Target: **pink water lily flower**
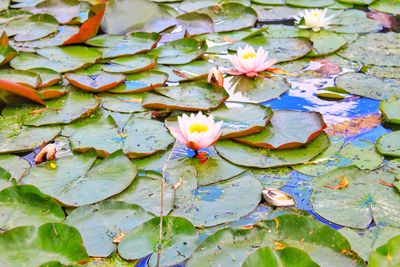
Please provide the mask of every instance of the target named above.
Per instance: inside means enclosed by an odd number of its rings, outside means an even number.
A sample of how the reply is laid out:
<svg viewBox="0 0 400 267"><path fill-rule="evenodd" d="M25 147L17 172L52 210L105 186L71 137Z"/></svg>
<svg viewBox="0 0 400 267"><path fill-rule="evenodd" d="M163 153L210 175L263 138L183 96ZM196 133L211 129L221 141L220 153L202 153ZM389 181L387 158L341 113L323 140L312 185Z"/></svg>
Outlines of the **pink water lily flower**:
<svg viewBox="0 0 400 267"><path fill-rule="evenodd" d="M273 66L277 61L274 59L267 60L268 56L268 52L267 52L261 47L258 48L257 53L253 47L247 45L245 48L238 47L237 54L229 56L231 62L235 69L225 71L229 74L234 75L242 75L244 74L249 77L254 77L258 76L259 72L265 71Z"/></svg>
<svg viewBox="0 0 400 267"><path fill-rule="evenodd" d="M212 145L218 140L222 133L221 131L222 121L215 123L213 117L204 115L200 111L197 115L193 114L189 116L185 114L178 117L179 128L170 127L170 130L173 136L180 142L190 148L196 151L203 148L206 148Z"/></svg>

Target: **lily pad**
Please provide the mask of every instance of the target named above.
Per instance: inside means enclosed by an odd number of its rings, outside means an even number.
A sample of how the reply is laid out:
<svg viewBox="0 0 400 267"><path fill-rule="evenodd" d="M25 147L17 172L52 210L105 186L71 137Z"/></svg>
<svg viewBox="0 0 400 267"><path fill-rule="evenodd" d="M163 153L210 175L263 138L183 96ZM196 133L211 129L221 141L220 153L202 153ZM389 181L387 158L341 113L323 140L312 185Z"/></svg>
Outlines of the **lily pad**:
<svg viewBox="0 0 400 267"><path fill-rule="evenodd" d="M400 36L392 31L387 33L373 33L363 36L359 37L354 43L349 44L347 48L338 52L339 55L347 59L355 61L359 63L368 65L389 66L400 66L400 49L396 48L400 45Z"/></svg>
<svg viewBox="0 0 400 267"><path fill-rule="evenodd" d="M385 120L387 120L389 123L400 124L400 97L392 97L390 98L382 101L379 108Z"/></svg>
<svg viewBox="0 0 400 267"><path fill-rule="evenodd" d="M248 45L255 47L262 47L265 51L269 51L269 58L275 59L279 62L290 61L301 58L309 53L312 49L312 43L306 39L302 38L272 38L261 36L256 36L251 38L247 38L244 40L235 43L229 47L230 50L235 51L240 47L244 47Z"/></svg>
<svg viewBox="0 0 400 267"><path fill-rule="evenodd" d="M33 7L29 7L24 9L34 14L49 14L55 17L59 23L64 24L68 23L74 18L79 16L80 10L80 4L78 0L46 0L42 1Z"/></svg>
<svg viewBox="0 0 400 267"><path fill-rule="evenodd" d="M227 80L227 85L226 87L229 94L229 101L233 101L249 103L260 103L268 101L277 98L286 92L290 89L290 85L287 81L285 77L278 76L270 77L264 77L262 76L254 78L250 78L246 76L243 75L230 78L230 80Z"/></svg>
<svg viewBox="0 0 400 267"><path fill-rule="evenodd" d="M290 6L301 7L308 8L312 8L327 7L335 4L335 1L333 0L286 0L286 4Z"/></svg>
<svg viewBox="0 0 400 267"><path fill-rule="evenodd" d="M92 205L84 206L74 209L68 216L65 223L76 228L81 234L85 246L90 256L101 257L106 257L113 253L116 249L116 245L113 243L113 239L118 238L119 235L124 234L128 232L146 221L150 220L153 216L145 211L139 206L118 201L103 201Z"/></svg>
<svg viewBox="0 0 400 267"><path fill-rule="evenodd" d="M259 133L254 134L234 139L240 142L250 145L263 148L272 149L281 149L296 148L309 143L321 134L326 125L321 114L320 113L312 112L286 111L281 110L283 111L275 111L268 125Z"/></svg>
<svg viewBox="0 0 400 267"><path fill-rule="evenodd" d="M400 235L389 240L388 243L378 248L369 258L368 262L368 266L375 267L382 266L395 267L395 266L400 264L400 260L399 256L400 246L399 247L400 239Z"/></svg>
<svg viewBox="0 0 400 267"><path fill-rule="evenodd" d="M5 153L28 152L51 140L61 132L61 128L57 126L37 127L23 126L13 118L9 118L7 119L0 119L0 154Z"/></svg>
<svg viewBox="0 0 400 267"><path fill-rule="evenodd" d="M204 60L196 60L187 64L181 65L173 65L169 66L159 65L155 68L158 70L168 74L168 81L173 82L182 82L195 80L207 77L209 71L214 65Z"/></svg>
<svg viewBox="0 0 400 267"><path fill-rule="evenodd" d="M136 175L137 169L127 158L122 151L118 151L112 154L106 159L95 165L96 155L95 151L91 151L83 154L60 158L54 161L47 161L31 169L29 173L22 179L22 183L35 185L42 191L56 199L65 206L81 206L94 203L105 199L121 192L132 182Z"/></svg>
<svg viewBox="0 0 400 267"><path fill-rule="evenodd" d="M333 21L333 25L331 26L329 30L339 33L360 33L358 34L365 33L376 32L382 29L382 27L379 22L368 18L366 12L359 10L352 9L348 10L337 11L335 14L336 15Z"/></svg>
<svg viewBox="0 0 400 267"><path fill-rule="evenodd" d="M267 168L281 166L286 166L304 163L309 161L329 147L330 141L328 136L324 133L322 133L310 143L302 147L294 149L272 150L252 147L229 140L222 140L216 143L215 148L221 156L231 162L242 166L262 168Z"/></svg>
<svg viewBox="0 0 400 267"><path fill-rule="evenodd" d="M201 57L207 50L207 46L206 42L196 40L192 38L184 38L165 44L154 49L148 54L152 55L157 56L159 64L178 65L186 64Z"/></svg>
<svg viewBox="0 0 400 267"><path fill-rule="evenodd" d="M0 235L0 261L6 266L19 266L23 267L34 266L38 266L53 261L58 261L63 264L87 263L90 260L83 245L81 237L78 231L74 228L61 223L48 223L39 227L29 226L19 227L6 232Z"/></svg>
<svg viewBox="0 0 400 267"><path fill-rule="evenodd" d="M381 166L384 159L384 157L377 152L374 143L369 141L361 140L354 140L344 145L338 153L338 155L346 159L350 160L352 164L363 170L372 170L376 169Z"/></svg>
<svg viewBox="0 0 400 267"><path fill-rule="evenodd" d="M179 4L179 9L186 12L191 12L196 11L199 9L214 6L217 4L230 3L239 3L246 6L250 6L250 0L200 0L202 1L194 0L185 0Z"/></svg>
<svg viewBox="0 0 400 267"><path fill-rule="evenodd" d="M96 48L80 46L68 46L64 47L52 47L42 48L37 50L38 55L33 53L21 53L10 62L11 66L16 69L26 70L34 68L48 68L58 72L66 72L75 70L95 63L101 56L101 52L96 49ZM64 60L68 57L68 61Z"/></svg>
<svg viewBox="0 0 400 267"><path fill-rule="evenodd" d="M28 161L18 156L14 155L11 155L4 154L0 155L0 167L4 169L11 174L11 177L17 179L15 180L19 180L25 173L30 167L30 165Z"/></svg>
<svg viewBox="0 0 400 267"><path fill-rule="evenodd" d="M10 173L6 170L4 168L0 167L0 190L2 190L11 186L15 184L12 183L14 182L12 178Z"/></svg>
<svg viewBox="0 0 400 267"><path fill-rule="evenodd" d="M47 106L46 108L36 105L8 105L2 112L3 116L22 116L24 125L39 126L57 124L68 124L78 119L87 117L94 113L99 106L99 99L90 94L79 91L75 89L69 88L70 89L68 94L62 97L46 101Z"/></svg>
<svg viewBox="0 0 400 267"><path fill-rule="evenodd" d="M3 232L19 226L39 226L42 224L52 222L60 222L64 220L65 215L61 207L50 197L42 193L32 185L21 185L19 186L12 186L0 191L0 205L1 209L0 216L0 228Z"/></svg>
<svg viewBox="0 0 400 267"><path fill-rule="evenodd" d="M153 56L147 55L134 55L132 56L128 56L115 59L109 61L108 64L103 65L102 69L107 72L112 73L134 73L143 71L149 69L153 68L156 64L157 59Z"/></svg>
<svg viewBox="0 0 400 267"><path fill-rule="evenodd" d="M354 73L350 72L338 76L335 80L336 86L345 90L353 94L380 100L386 99L391 97L400 95L400 80L396 79L384 79L361 73Z"/></svg>
<svg viewBox="0 0 400 267"><path fill-rule="evenodd" d="M175 202L175 208L171 214L175 216L180 216L190 220L196 227L211 226L236 220L243 216L248 214L256 208L261 199L262 184L249 173L245 173L232 179L207 186L197 187L197 179L193 174L193 170L186 170L183 177L181 185L176 189ZM235 201L240 195L240 202Z"/></svg>
<svg viewBox="0 0 400 267"><path fill-rule="evenodd" d="M400 145L399 141L400 135L400 131L395 131L386 134L380 137L377 141L376 146L378 151L383 155L395 157L400 157Z"/></svg>
<svg viewBox="0 0 400 267"><path fill-rule="evenodd" d="M152 70L131 74L126 75L126 80L121 84L109 91L115 93L120 93L124 94L129 93L139 93L152 90L156 88L164 85L168 78L167 74L163 72Z"/></svg>
<svg viewBox="0 0 400 267"><path fill-rule="evenodd" d="M73 133L71 137L71 146L74 151L86 151L92 148L96 150L97 154L101 157L105 157L119 149L123 149L125 154L131 158L144 157L155 153L161 150L165 150L174 140L162 123L158 121L132 116L127 122L121 133L117 125L113 119L109 117L105 119L101 119L94 123L85 124ZM92 138L87 138L89 136Z"/></svg>
<svg viewBox="0 0 400 267"><path fill-rule="evenodd" d="M256 22L257 18L257 14L251 7L230 1L228 3L224 3L219 6L210 6L203 9L197 10L198 13L206 14L213 20L214 24L214 30L217 32L223 32L237 30L254 26Z"/></svg>
<svg viewBox="0 0 400 267"><path fill-rule="evenodd" d="M250 229L236 229L226 228L219 231L205 239L201 245L197 248L185 266L191 267L192 266L215 265L239 267L243 264L249 255L261 247L267 246L275 249L274 253L288 246L300 249L307 253L313 261L322 266L348 266L352 265L359 266L364 266L364 264L356 255L354 258L340 252L350 250L350 245L346 239L339 233L328 226L323 224L312 218L296 215L282 215L272 220L263 221L259 223L254 227Z"/></svg>
<svg viewBox="0 0 400 267"><path fill-rule="evenodd" d="M313 266L316 267L321 265L316 264L303 250L295 248L290 247L286 247L282 249L275 252L275 251L268 247L263 247L252 253L245 261L242 266L244 267L261 266L259 267L281 266L283 267L288 266L309 267Z"/></svg>
<svg viewBox="0 0 400 267"><path fill-rule="evenodd" d="M197 184L202 186L224 181L237 176L246 170L243 168L232 164L220 157L213 149L209 148L208 152L209 154L207 161L201 162L196 158L188 158L185 152L182 158L181 151L186 148L177 147L171 158L165 165L164 172L163 172L167 183L171 184L177 187L181 184L184 176L191 176L190 179L197 180Z"/></svg>
<svg viewBox="0 0 400 267"><path fill-rule="evenodd" d="M0 79L2 80L6 80L14 82L24 86L28 86L34 88L38 87L41 83L41 79L40 76L32 72L19 70L9 69L1 69L0 72Z"/></svg>
<svg viewBox="0 0 400 267"><path fill-rule="evenodd" d="M198 237L196 229L189 221L183 218L168 216L163 217L162 223L164 231L161 246L162 247L160 261L160 266L168 266L180 263L187 259L197 247ZM156 266L156 260L157 256L156 251L159 240L159 232L160 218L157 217L150 220L130 231L120 243L118 247L118 252L122 258L130 260L134 259L138 259L151 254L150 261L150 266Z"/></svg>
<svg viewBox="0 0 400 267"><path fill-rule="evenodd" d="M39 39L57 31L58 26L58 22L53 16L46 14L42 14L38 15L34 15L29 17L24 17L17 19L11 21L5 24L0 24L0 31L6 31L8 36L14 36L14 41L29 41Z"/></svg>
<svg viewBox="0 0 400 267"><path fill-rule="evenodd" d="M155 47L157 43L160 38L160 35L156 33L136 32L125 35L109 34L99 35L88 40L86 43L87 44L97 47L102 51L102 58L111 58L130 55L134 55L139 53L143 53L148 51Z"/></svg>
<svg viewBox="0 0 400 267"><path fill-rule="evenodd" d="M76 73L67 73L64 77L74 86L83 90L91 92L101 92L109 90L124 82L126 76L122 74L112 74L104 72L100 72L95 75L88 75Z"/></svg>
<svg viewBox="0 0 400 267"><path fill-rule="evenodd" d="M140 93L136 94L117 94L103 93L105 94L100 94L99 97L101 97L102 105L104 109L116 112L126 113L130 113L139 112L145 111L141 104L143 96L144 95Z"/></svg>
<svg viewBox="0 0 400 267"><path fill-rule="evenodd" d="M384 222L395 227L399 227L400 223L400 215L395 211L400 203L399 192L395 189L382 184L381 181L383 180L390 184L394 178L394 174L387 172L369 172L361 170L355 167L347 167L337 169L318 178L317 184L315 186L311 197L311 201L314 211L320 216L328 220L337 224L354 228L363 229L367 228L373 220L376 222ZM348 186L339 190L326 187L328 186L335 186L341 181L341 177L345 177L348 182ZM340 200L340 204L338 206L338 200Z"/></svg>
<svg viewBox="0 0 400 267"><path fill-rule="evenodd" d="M6 64L13 58L17 55L17 54L16 50L9 45L9 41L6 32L3 32L3 33L0 38L0 65L2 65Z"/></svg>
<svg viewBox="0 0 400 267"><path fill-rule="evenodd" d="M193 82L189 82L178 85L161 88L156 88L152 93L146 93L143 99L142 104L144 108L165 109L191 111L209 110L210 109L216 108L222 104L228 96L224 88L212 85L204 81L197 81Z"/></svg>
<svg viewBox="0 0 400 267"><path fill-rule="evenodd" d="M56 85L43 88L40 88L38 91L39 96L44 100L47 100L63 96L69 93L68 87L66 87L60 84Z"/></svg>
<svg viewBox="0 0 400 267"><path fill-rule="evenodd" d="M343 228L338 231L345 236L352 246L352 250L356 252L367 262L369 255L373 253L376 249L386 243L392 238L400 234L400 229L398 228L387 226L378 225L364 231L356 231L349 228Z"/></svg>
<svg viewBox="0 0 400 267"><path fill-rule="evenodd" d="M153 214L158 215L160 214L161 193L162 183L161 184L162 176L160 173L148 171L141 171L129 187L125 189L122 193L113 197L112 200L122 201L127 203L139 205L141 207L145 210ZM174 205L174 201L175 191L171 185L165 185L164 190L163 206L163 210L164 214L169 214L172 209Z"/></svg>
<svg viewBox="0 0 400 267"><path fill-rule="evenodd" d="M396 15L400 15L400 1L398 0L379 0L381 1L377 1L371 4L369 7L375 10L382 12Z"/></svg>
<svg viewBox="0 0 400 267"><path fill-rule="evenodd" d="M54 71L50 69L44 68L39 68L35 69L31 69L28 71L36 74L39 75L41 82L39 86L39 88L43 88L51 86L56 84L60 82L61 80L61 75L57 72Z"/></svg>
<svg viewBox="0 0 400 267"><path fill-rule="evenodd" d="M327 31L322 31L318 32L312 32L309 36L309 38L313 44L313 50L307 55L310 56L320 56L329 54L335 52L346 45L347 44L347 40L345 38L338 34L333 32Z"/></svg>

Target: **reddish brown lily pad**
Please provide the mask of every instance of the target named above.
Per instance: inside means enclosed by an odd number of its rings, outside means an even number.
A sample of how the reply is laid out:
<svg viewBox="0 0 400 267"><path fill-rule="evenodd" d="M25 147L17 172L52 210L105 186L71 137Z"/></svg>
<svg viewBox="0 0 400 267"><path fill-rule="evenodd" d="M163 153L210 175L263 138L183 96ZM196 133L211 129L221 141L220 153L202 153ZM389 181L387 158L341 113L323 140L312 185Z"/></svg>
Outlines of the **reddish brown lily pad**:
<svg viewBox="0 0 400 267"><path fill-rule="evenodd" d="M104 72L100 72L95 75L89 75L73 73L69 73L65 74L65 78L74 86L83 90L93 92L101 92L109 90L122 83L125 79L125 75L121 74L111 74Z"/></svg>
<svg viewBox="0 0 400 267"><path fill-rule="evenodd" d="M264 130L259 133L239 138L234 139L238 141L252 146L270 149L286 149L299 147L309 143L321 134L326 125L320 113L314 112L286 111L282 110L280 111L275 111L273 116L270 122Z"/></svg>

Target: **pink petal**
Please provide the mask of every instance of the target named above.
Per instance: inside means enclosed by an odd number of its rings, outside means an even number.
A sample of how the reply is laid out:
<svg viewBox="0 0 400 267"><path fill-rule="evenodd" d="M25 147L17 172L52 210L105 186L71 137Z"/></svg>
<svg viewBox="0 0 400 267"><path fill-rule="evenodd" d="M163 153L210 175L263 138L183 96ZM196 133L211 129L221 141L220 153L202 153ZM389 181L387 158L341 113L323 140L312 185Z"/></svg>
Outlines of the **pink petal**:
<svg viewBox="0 0 400 267"><path fill-rule="evenodd" d="M186 145L187 141L187 140L182 134L180 130L180 129L173 127L172 127L169 129L171 133L177 140L178 141L181 143Z"/></svg>

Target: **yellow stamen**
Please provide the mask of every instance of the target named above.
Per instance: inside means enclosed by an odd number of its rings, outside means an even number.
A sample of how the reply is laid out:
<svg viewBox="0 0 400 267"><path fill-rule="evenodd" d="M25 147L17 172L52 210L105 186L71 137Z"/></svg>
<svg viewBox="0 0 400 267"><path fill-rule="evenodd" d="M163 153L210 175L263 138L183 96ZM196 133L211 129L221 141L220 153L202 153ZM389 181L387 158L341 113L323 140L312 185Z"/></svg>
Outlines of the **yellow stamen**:
<svg viewBox="0 0 400 267"><path fill-rule="evenodd" d="M318 12L313 12L312 15L316 17L320 15L319 14Z"/></svg>
<svg viewBox="0 0 400 267"><path fill-rule="evenodd" d="M250 53L243 54L242 58L244 59L255 58L256 56L256 54L254 53L248 52Z"/></svg>
<svg viewBox="0 0 400 267"><path fill-rule="evenodd" d="M209 130L207 125L198 123L197 123L190 125L189 130L190 133L199 132L197 133L207 132Z"/></svg>

